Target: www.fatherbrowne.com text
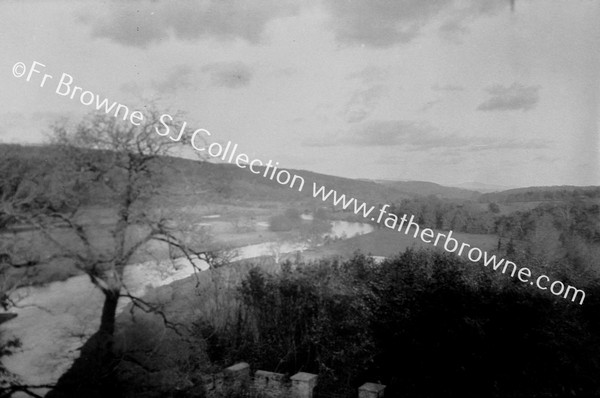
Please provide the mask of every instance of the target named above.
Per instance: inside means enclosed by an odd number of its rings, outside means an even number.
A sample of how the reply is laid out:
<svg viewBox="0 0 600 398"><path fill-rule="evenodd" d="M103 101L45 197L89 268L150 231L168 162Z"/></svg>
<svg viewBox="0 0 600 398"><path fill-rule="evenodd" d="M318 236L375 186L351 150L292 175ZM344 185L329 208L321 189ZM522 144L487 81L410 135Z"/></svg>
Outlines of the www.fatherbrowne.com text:
<svg viewBox="0 0 600 398"><path fill-rule="evenodd" d="M490 267L495 271L501 270L502 274L508 274L512 277L517 277L520 282L527 283L542 290L548 290L553 294L574 301L579 300L579 304L583 304L585 297L584 291L558 281L551 282L551 278L546 275L542 275L532 278L532 270L526 267L520 267L513 262L490 254L486 251L464 242L459 242L453 235L452 229L446 233L437 232L429 228L421 228L414 220L414 215L403 214L401 218L394 214L386 211L390 206L386 204L374 212L376 206L368 206L365 202L360 203L354 198L348 198L345 194L340 195L334 190L313 183L313 197L318 197L324 201L330 200L336 206L340 206L343 210L351 209L353 213L362 217L381 224L382 220L385 227L408 235L412 234L415 239L419 238L425 243L432 244L436 247L441 247L448 252L455 253L459 256L468 258L471 262L480 263L482 259L484 267Z"/></svg>
<svg viewBox="0 0 600 398"><path fill-rule="evenodd" d="M497 271L517 278L520 282L528 284L574 302L578 299L580 306L584 301L586 292L570 285L566 285L545 275L534 277L528 267L520 267L513 262L490 254L486 251L453 238L453 230L445 233L435 231L429 228L421 228L414 220L414 215L403 214L401 218L386 210L391 207L386 203L375 212L375 206L368 206L365 202L360 203L354 198L338 194L335 190L320 186L313 182L312 196L325 202L329 201L344 210L352 210L355 214L373 222L382 223L386 228L418 238L427 243L463 257L474 263L480 263ZM234 164L255 174L261 174L263 177L302 192L305 186L305 181L303 177L278 167L279 163L271 160L264 162L259 159L252 159L246 154L238 151L238 145L228 141L225 146L217 142L213 142L206 147L203 140L213 135L206 129L197 129L191 132L190 143L196 151L207 153L210 157ZM136 110L131 113L128 106L116 102L112 102L74 84L74 78L66 73L62 73L59 79L55 80L55 94L71 99L78 99L84 106L93 106L96 110L111 114L116 118L120 117L136 126L141 126L144 117L142 112ZM20 78L26 75L25 81L31 82L35 75L39 77L39 86L43 88L46 84L54 79L53 75L41 71L47 66L34 60L29 68L22 62L15 63L12 69L14 77ZM180 141L186 132L187 121L183 123L181 129L177 132L170 131L167 121L173 121L173 117L167 113L160 116L161 127L155 125L155 133L173 141Z"/></svg>

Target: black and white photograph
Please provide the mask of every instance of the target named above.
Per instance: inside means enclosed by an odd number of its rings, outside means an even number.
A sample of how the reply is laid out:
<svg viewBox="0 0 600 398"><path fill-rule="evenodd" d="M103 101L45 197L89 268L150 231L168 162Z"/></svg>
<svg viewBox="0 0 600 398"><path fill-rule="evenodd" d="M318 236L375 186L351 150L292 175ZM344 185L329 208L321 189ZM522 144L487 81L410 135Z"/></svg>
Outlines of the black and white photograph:
<svg viewBox="0 0 600 398"><path fill-rule="evenodd" d="M0 299L0 398L457 398L600 397L600 0L5 0L0 2Z"/></svg>

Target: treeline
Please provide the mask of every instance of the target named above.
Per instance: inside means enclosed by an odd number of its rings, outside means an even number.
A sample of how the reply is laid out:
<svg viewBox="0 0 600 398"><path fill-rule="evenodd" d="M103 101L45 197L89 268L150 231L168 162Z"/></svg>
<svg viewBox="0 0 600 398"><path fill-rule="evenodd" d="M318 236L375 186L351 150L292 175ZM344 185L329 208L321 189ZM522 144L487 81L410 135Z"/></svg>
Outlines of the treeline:
<svg viewBox="0 0 600 398"><path fill-rule="evenodd" d="M392 204L388 211L395 214L400 217L404 214L415 216L415 221L424 227L443 230L453 230L459 232L485 234L494 233L494 229L495 215L498 211L497 205L493 204L487 206L483 206L479 203L471 201L453 200L441 199L432 195L431 196L408 199L404 199L400 203Z"/></svg>
<svg viewBox="0 0 600 398"><path fill-rule="evenodd" d="M585 187L563 186L565 187L538 187L522 188L480 195L479 202L497 202L501 203L522 202L549 201L566 201L574 199L596 199L600 198L600 187L591 186Z"/></svg>
<svg viewBox="0 0 600 398"><path fill-rule="evenodd" d="M578 200L572 200L555 204L542 204L531 210L517 212L499 217L496 223L496 232L502 236L511 236L517 239L526 239L532 236L541 225L554 228L560 232L563 239L575 237L590 243L600 244L600 204Z"/></svg>
<svg viewBox="0 0 600 398"><path fill-rule="evenodd" d="M280 274L267 274L255 268L239 289L244 315L223 329L203 328L203 335L210 338L210 360L224 366L240 360L248 361L256 368L292 374L299 370L319 374L318 393L350 396L363 382L375 380L387 385L386 396L424 397L455 396L497 397L518 396L538 397L589 396L600 394L600 362L600 326L596 314L600 310L599 289L597 281L590 281L586 287L589 296L584 306L569 303L462 261L454 256L442 253L409 250L378 265L361 254L348 261L323 260L312 264L287 264Z"/></svg>
<svg viewBox="0 0 600 398"><path fill-rule="evenodd" d="M520 265L530 267L535 275L544 274L585 291L586 297L583 306L568 301L447 253L409 250L378 265L362 254L344 262L327 258L313 263L285 263L281 272L264 272L265 266L248 271L249 264L238 264L201 273L197 285L188 280L189 289L174 288L179 298L165 301L165 314L180 314L179 321L192 329L184 344L173 332L170 341L163 339L161 318L152 328L133 323L130 330L145 335L127 339L129 350L133 341L140 345L135 361L122 361L117 375L126 396L161 396L200 397L201 374L217 371L236 362L247 361L253 368L292 374L301 371L319 374L318 393L352 397L358 386L367 381L376 381L387 385L386 396L439 397L443 396L530 397L594 396L600 395L600 361L600 323L596 316L600 309L599 246L600 210L597 204L587 201L547 204L508 215L495 214L494 229L499 234L498 251ZM194 385L179 390L174 394L175 385ZM287 211L287 217L297 219L297 212ZM148 368L141 372L138 362ZM118 357L127 358L130 351ZM129 371L122 371L127 362Z"/></svg>
<svg viewBox="0 0 600 398"><path fill-rule="evenodd" d="M571 193L568 200L542 203L531 209L515 211L508 214L502 214L497 203L478 203L470 201L457 201L443 200L433 196L404 200L398 205L393 205L390 211L398 215L407 214L414 215L417 222L424 227L470 233L494 234L498 236L498 251L515 261L531 263L537 269L543 272L549 272L557 277L573 282L583 282L600 271L600 204L595 200L577 198Z"/></svg>
<svg viewBox="0 0 600 398"><path fill-rule="evenodd" d="M600 270L600 204L576 199L566 202L542 204L531 210L516 212L508 215L500 216L496 222L496 232L500 237L499 248L513 258L534 263L557 276L565 281L581 284L598 274Z"/></svg>

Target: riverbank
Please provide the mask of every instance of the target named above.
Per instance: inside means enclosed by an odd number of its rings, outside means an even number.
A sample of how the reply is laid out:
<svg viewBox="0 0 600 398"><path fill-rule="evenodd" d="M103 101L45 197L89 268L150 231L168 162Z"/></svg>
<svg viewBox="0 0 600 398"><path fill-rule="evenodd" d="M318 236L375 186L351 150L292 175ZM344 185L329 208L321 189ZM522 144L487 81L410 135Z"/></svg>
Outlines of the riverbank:
<svg viewBox="0 0 600 398"><path fill-rule="evenodd" d="M102 306L103 296L91 283L87 275L78 275L63 281L57 281L41 286L24 288L20 292L24 297L16 311L18 316L0 327L10 335L20 336L22 347L18 352L4 360L6 367L23 378L25 382L33 384L53 383L62 375L79 355L78 349L97 328ZM236 248L234 262L225 274L235 274L236 269L240 261L254 259L261 263L260 257L269 257L271 263L283 262L287 257L299 255L305 260L334 256L349 258L357 250L380 258L392 256L410 247L426 247L420 240L386 229L374 229L372 225L342 221L333 221L327 244L311 248L305 243L280 240L256 243ZM168 287L188 279L185 285L209 278L208 273L199 274L199 279L190 278L195 270L187 260L181 258L174 261L152 261L131 265L126 268L125 282L131 294L140 297L150 295L150 300L159 294L161 303L185 313L185 308L180 307L187 302L180 297L180 302L170 304L176 289ZM486 249L493 248L498 240L494 235L459 234L457 237ZM206 219L219 228L225 228L227 223L214 216ZM268 237L268 225L263 224L253 232ZM119 305L119 312L123 311L130 302L122 298ZM207 269L208 265L199 261L195 265L200 269Z"/></svg>
<svg viewBox="0 0 600 398"><path fill-rule="evenodd" d="M19 351L3 360L7 369L21 377L24 382L31 384L43 384L55 382L79 355L78 349L98 327L103 300L103 296L93 285L87 275L77 275L62 281L56 281L40 286L30 286L21 289L16 293L23 297L14 311L18 316L0 327L9 335L19 336L22 346ZM125 283L131 294L140 297L144 296L157 287L169 285L175 281L187 278L194 274L194 268L185 258L172 261L151 261L127 266L124 278ZM233 260L238 261L265 256L279 260L280 256L288 253L301 252L307 249L307 244L275 240L235 248L236 254ZM330 235L333 240L373 231L371 225L353 223L342 221L333 221ZM130 303L126 300L121 298L119 305L119 313ZM208 264L198 261L194 264L200 269L208 269ZM223 227L223 223L214 222L218 217L213 217L210 224ZM259 227L266 231L267 225ZM264 237L275 233L265 233Z"/></svg>

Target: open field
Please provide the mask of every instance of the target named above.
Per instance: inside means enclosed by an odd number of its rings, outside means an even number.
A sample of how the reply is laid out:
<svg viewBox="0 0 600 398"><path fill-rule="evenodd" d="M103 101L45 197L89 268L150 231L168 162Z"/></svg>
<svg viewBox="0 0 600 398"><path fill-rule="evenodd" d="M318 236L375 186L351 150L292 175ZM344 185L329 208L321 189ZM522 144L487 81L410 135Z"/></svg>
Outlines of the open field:
<svg viewBox="0 0 600 398"><path fill-rule="evenodd" d="M365 254L388 257L395 255L409 248L421 248L439 250L443 250L443 248L435 248L433 245L425 243L419 239L415 239L412 235L408 235L383 228L385 229L378 229L371 233L355 237L345 240L336 241L324 246L304 252L303 257L310 259L315 259L326 256L333 256L350 257L354 252L358 250ZM472 246L476 246L485 250L490 250L496 247L498 238L494 235L471 234L461 233L453 233L453 237L460 241L468 243Z"/></svg>

